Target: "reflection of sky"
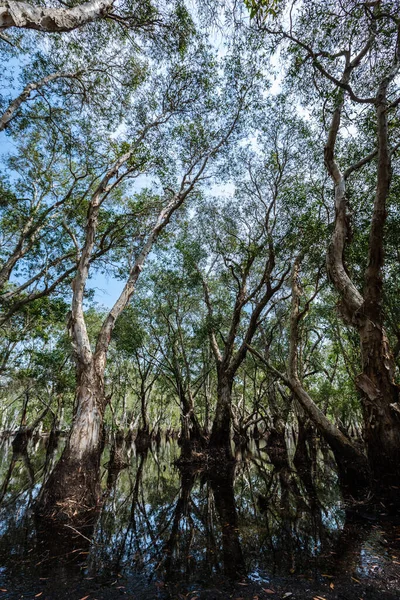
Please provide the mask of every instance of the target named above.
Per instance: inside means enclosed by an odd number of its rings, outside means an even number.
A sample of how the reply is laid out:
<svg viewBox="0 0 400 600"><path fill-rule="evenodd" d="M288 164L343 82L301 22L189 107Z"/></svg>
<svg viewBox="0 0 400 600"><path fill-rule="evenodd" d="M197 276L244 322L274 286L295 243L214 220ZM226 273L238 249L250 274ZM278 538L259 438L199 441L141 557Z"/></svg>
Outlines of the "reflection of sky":
<svg viewBox="0 0 400 600"><path fill-rule="evenodd" d="M137 600L151 597L142 594L151 581L162 580L168 559L175 585L204 587L215 584L214 578L222 577L225 558L223 528L227 525L222 514L218 512L217 489L206 478L193 480L195 485L183 494L178 470L172 464L179 450L175 444L151 450L143 466L142 477L137 480L141 458L128 449L126 456L130 466L120 472L116 486L105 493L103 509L97 522L90 550L84 570L77 577L96 577L109 575L114 567L138 595ZM322 464L317 467L315 481L319 504L314 507L294 470L287 472L284 478L266 462L260 463L261 470L250 461L237 465L235 486L231 490L238 521L229 535L236 535L242 549L250 580L261 585L273 582L276 577L297 577L301 575L319 580L323 574L334 573L335 561L341 559L344 519L340 495L335 483L335 477L328 476L333 485L327 485L327 473ZM3 508L0 512L0 560L5 567L0 574L0 588L14 565L24 563L24 577L32 577L28 568L31 560L35 578L41 576L37 566L44 555L42 549L34 549L34 526L30 512L31 502L39 491L45 450L43 445L38 449L30 448L30 460L36 474L34 487L30 486L25 464L20 461L12 477ZM344 566L348 575L365 578L380 577L396 551L386 541L385 524L369 526L366 522L364 536L352 546L352 538L343 541L348 561ZM0 484L4 479L12 455L9 447L4 460L0 462ZM266 510L261 510L258 500L260 496L269 498ZM137 483L137 500L132 513L133 493ZM179 504L184 496L188 501L183 510ZM171 537L174 526L177 534L171 546ZM277 492L268 497L272 489ZM107 464L108 453L103 462Z"/></svg>

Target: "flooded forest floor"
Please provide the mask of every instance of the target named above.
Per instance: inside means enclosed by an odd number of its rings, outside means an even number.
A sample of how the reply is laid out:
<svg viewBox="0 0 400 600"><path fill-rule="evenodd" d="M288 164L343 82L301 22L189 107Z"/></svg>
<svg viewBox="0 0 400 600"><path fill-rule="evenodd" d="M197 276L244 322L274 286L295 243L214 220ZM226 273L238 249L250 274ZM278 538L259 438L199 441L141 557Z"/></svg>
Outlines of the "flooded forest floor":
<svg viewBox="0 0 400 600"><path fill-rule="evenodd" d="M371 497L357 503L345 501L341 495L332 457L324 447L317 447L308 470L298 471L291 465L274 465L263 447L253 444L230 469L218 474L176 467L180 450L175 441L153 445L146 452L138 453L134 444L122 444L124 460L118 469L112 468L109 447L104 450L102 474L103 502L95 524L77 529L64 524L61 532L48 526L44 529L35 521L33 507L42 483L60 454L62 442L49 453L44 438L32 439L24 453L13 453L10 438L2 438L0 442L0 599L83 600L104 600L122 598L133 600L161 599L218 600L310 599L317 600L394 600L400 598L400 512L395 504L388 507Z"/></svg>

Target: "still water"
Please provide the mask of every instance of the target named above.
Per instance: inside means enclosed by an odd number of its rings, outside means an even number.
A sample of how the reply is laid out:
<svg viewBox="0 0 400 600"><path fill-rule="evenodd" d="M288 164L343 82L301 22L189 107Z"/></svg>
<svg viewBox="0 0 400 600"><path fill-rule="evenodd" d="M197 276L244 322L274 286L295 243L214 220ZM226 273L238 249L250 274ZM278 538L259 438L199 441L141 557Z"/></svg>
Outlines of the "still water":
<svg viewBox="0 0 400 600"><path fill-rule="evenodd" d="M63 537L48 528L44 531L37 529L32 508L42 482L60 452L60 447L49 453L43 439L31 441L25 454L14 455L9 438L0 441L0 599L39 598L43 600L103 600L118 598L141 600L153 598L166 599L291 599L301 598L362 600L400 598L400 519L378 504L374 508L350 505L342 499L332 461L328 453L319 449L311 466L302 474L289 465L273 466L266 452L253 447L234 466L216 474L197 470L179 470L174 463L179 455L179 447L174 443L164 443L143 454L136 454L134 444L122 447L122 470L110 470L110 449L105 450L102 463L103 505L94 528L75 530L69 527Z"/></svg>

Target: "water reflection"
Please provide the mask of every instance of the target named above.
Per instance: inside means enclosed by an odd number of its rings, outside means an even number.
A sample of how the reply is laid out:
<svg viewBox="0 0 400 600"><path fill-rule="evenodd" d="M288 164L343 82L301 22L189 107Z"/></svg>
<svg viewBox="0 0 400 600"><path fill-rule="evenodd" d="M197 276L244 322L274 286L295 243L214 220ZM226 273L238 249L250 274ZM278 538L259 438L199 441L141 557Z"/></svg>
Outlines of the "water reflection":
<svg viewBox="0 0 400 600"><path fill-rule="evenodd" d="M54 443L46 445L43 440L31 440L23 453L14 452L9 440L2 440L0 476L0 598L95 598L116 598L116 594L135 599L192 597L211 598L210 590L219 590L219 597L230 597L232 582L244 583L240 597L264 597L265 590L296 588L303 581L326 586L330 592L342 581L361 586L363 580L378 586L389 581L389 588L399 590L396 564L400 564L400 528L385 515L373 515L345 509L330 460L318 448L310 466L305 459L299 460L297 471L289 461L274 460L274 455L254 446L241 461L220 471L200 469L179 469L173 464L180 454L176 443L164 443L139 454L120 437L115 436L103 455L103 507L97 522L79 530L63 525L60 532L35 522L32 507L41 485L61 450Z"/></svg>

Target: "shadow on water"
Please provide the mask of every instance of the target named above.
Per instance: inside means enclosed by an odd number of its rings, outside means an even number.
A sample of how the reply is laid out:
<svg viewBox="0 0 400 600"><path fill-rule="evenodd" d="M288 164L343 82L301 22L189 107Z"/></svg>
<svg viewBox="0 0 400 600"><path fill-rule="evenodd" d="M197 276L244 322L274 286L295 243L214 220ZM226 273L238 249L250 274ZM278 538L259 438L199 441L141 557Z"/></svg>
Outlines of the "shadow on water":
<svg viewBox="0 0 400 600"><path fill-rule="evenodd" d="M68 599L103 600L120 597L139 600L154 598L167 599L258 598L314 598L360 600L400 598L400 520L386 514L383 506L374 512L365 508L346 506L341 497L332 463L319 451L314 452L312 465L300 461L297 471L288 461L277 461L255 447L242 461L221 470L179 469L173 464L180 451L174 442L148 448L146 452L137 453L134 447L116 436L105 450L102 463L103 506L95 521L78 530L65 524L57 528L35 522L33 507L41 485L62 449L54 444L31 440L24 452L16 453L9 440L1 439L0 496L0 599L40 598L44 600Z"/></svg>

